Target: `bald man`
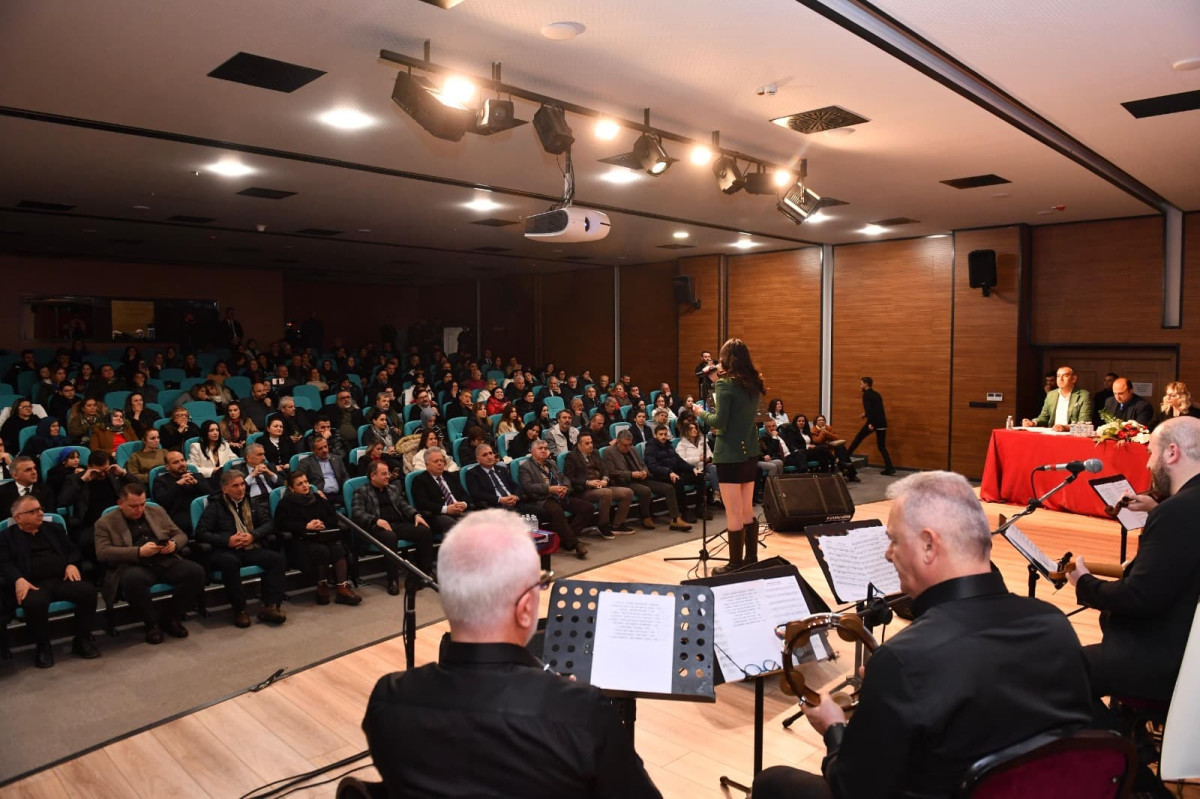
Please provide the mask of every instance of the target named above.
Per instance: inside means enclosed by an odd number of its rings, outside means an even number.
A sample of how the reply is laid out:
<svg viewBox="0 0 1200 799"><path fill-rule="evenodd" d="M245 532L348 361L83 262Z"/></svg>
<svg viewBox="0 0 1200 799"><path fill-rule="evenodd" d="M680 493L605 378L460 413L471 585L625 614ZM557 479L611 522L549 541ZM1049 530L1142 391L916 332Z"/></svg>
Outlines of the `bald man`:
<svg viewBox="0 0 1200 799"><path fill-rule="evenodd" d="M1076 634L1063 614L1050 604L1009 593L999 573L990 569L991 535L983 508L966 478L950 472L921 472L897 481L887 489L892 503L887 524L887 559L895 565L902 589L914 599L915 621L876 650L867 663L859 707L850 723L841 708L824 693L818 706L804 705L804 713L816 731L823 735L828 750L819 776L784 767L767 768L754 780L754 799L952 796L967 769L979 758L1039 734L1056 730L1075 731L1091 720L1091 704L1085 663Z"/></svg>
<svg viewBox="0 0 1200 799"><path fill-rule="evenodd" d="M1023 419L1023 427L1043 426L1049 426L1060 432L1069 430L1071 424L1088 422L1092 420L1092 406L1090 392L1076 387L1078 377L1071 366L1060 366L1055 375L1057 389L1049 391L1046 396L1041 413L1034 419Z"/></svg>
<svg viewBox="0 0 1200 799"><path fill-rule="evenodd" d="M448 533L439 553L440 598L451 628L437 663L381 678L372 692L363 725L374 762L389 796L519 796L527 799L569 797L660 797L608 699L596 688L575 683L546 671L526 647L538 624L540 592L549 588L552 573L539 571L538 554L519 516L494 508L469 515Z"/></svg>
<svg viewBox="0 0 1200 799"><path fill-rule="evenodd" d="M1122 580L1101 580L1090 573L1082 556L1069 576L1081 604L1101 610L1102 643L1085 648L1095 696L1129 696L1162 701L1171 699L1200 593L1200 541L1197 537L1196 521L1200 516L1200 418L1182 417L1162 422L1150 435L1148 468L1152 479L1152 495L1138 495L1129 507L1150 513L1140 537L1137 556L1126 566Z"/></svg>
<svg viewBox="0 0 1200 799"><path fill-rule="evenodd" d="M1146 427L1151 427L1154 416L1154 408L1149 402L1135 393L1128 378L1118 377L1112 384L1113 396L1108 398L1105 403L1105 410L1110 414L1124 421L1135 421Z"/></svg>

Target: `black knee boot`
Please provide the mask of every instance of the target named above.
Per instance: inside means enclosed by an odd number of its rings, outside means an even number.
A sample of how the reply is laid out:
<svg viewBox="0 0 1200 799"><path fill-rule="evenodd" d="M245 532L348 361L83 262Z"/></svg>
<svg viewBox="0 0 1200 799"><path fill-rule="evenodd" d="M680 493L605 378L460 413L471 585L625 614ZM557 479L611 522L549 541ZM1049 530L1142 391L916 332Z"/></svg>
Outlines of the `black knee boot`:
<svg viewBox="0 0 1200 799"><path fill-rule="evenodd" d="M728 550L729 558L727 565L712 569L712 574L717 575L726 573L741 567L744 563L743 558L743 552L746 540L746 532L743 528L742 530L732 530L728 531L729 544Z"/></svg>
<svg viewBox="0 0 1200 799"><path fill-rule="evenodd" d="M757 519L747 524L744 529L745 541L745 563L757 563L759 521Z"/></svg>

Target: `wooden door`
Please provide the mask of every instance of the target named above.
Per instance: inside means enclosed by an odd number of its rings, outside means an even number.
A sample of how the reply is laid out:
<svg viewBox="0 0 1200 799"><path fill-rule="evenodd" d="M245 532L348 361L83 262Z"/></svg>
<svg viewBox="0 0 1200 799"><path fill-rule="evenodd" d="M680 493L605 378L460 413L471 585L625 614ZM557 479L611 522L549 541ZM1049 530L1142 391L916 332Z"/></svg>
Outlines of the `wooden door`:
<svg viewBox="0 0 1200 799"><path fill-rule="evenodd" d="M1149 383L1151 391L1141 395L1156 408L1160 405L1166 384L1178 378L1178 348L1172 347L1059 347L1043 349L1043 373L1056 371L1062 365L1070 365L1078 375L1077 387L1088 390L1094 395L1104 387L1104 375L1110 371L1135 383Z"/></svg>

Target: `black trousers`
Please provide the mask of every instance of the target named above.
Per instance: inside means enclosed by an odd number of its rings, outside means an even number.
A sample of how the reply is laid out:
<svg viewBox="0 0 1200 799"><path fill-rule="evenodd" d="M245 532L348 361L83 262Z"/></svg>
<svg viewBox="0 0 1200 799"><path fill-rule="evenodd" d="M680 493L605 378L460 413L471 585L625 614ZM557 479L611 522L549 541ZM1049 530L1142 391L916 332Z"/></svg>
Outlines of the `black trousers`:
<svg viewBox="0 0 1200 799"><path fill-rule="evenodd" d="M695 486L697 490L693 494L693 505L697 513L703 513L704 495L704 475L697 475L693 472L679 475L679 479L672 484L668 481L662 481L663 486L672 486L677 506L681 510L687 507L686 489L690 486Z"/></svg>
<svg viewBox="0 0 1200 799"><path fill-rule="evenodd" d="M282 553L265 549L226 549L215 550L209 558L209 569L221 572L221 578L231 605L236 613L245 609L246 605L240 569L247 566L256 566L262 568L264 572L261 578L261 597L264 605L277 605L283 602L286 592L285 561Z"/></svg>
<svg viewBox="0 0 1200 799"><path fill-rule="evenodd" d="M863 440L873 432L875 433L877 447L884 461L885 469L891 470L893 468L889 453L886 447L886 428L878 428L872 431L868 425L863 425L851 443L847 450L848 454L852 454Z"/></svg>
<svg viewBox="0 0 1200 799"><path fill-rule="evenodd" d="M368 531L382 543L391 548L392 551L398 551L398 541L402 539L412 542L416 548L416 566L428 574L433 564L433 532L431 527L405 523L396 526L391 531L378 527ZM390 558L385 558L385 569L388 580L396 580L400 578L401 567Z"/></svg>
<svg viewBox="0 0 1200 799"><path fill-rule="evenodd" d="M458 521L465 517L465 514L454 516L447 514L429 514L426 518L434 532L443 536L451 530Z"/></svg>
<svg viewBox="0 0 1200 799"><path fill-rule="evenodd" d="M540 524L558 534L563 548L573 550L576 546L580 532L590 524L595 512L592 504L577 498L568 496L561 501L549 498L538 503L536 512ZM570 511L573 515L569 521L566 516L566 511Z"/></svg>
<svg viewBox="0 0 1200 799"><path fill-rule="evenodd" d="M337 541L326 543L301 539L292 541L292 547L289 551L300 569L305 572L311 574L315 573L318 579L326 579L326 570L331 565L335 566L340 561L346 560L348 555L348 546L343 535Z"/></svg>
<svg viewBox="0 0 1200 799"><path fill-rule="evenodd" d="M32 637L39 646L50 642L48 617L50 604L55 601L68 601L74 603L73 631L76 638L89 635L93 627L97 601L97 592L95 586L86 580L70 581L59 579L41 579L36 582L37 590L29 590L21 606L24 612L24 619Z"/></svg>
<svg viewBox="0 0 1200 799"><path fill-rule="evenodd" d="M155 624L159 618L150 594L150 587L156 583L168 583L174 586L164 614L167 619L181 619L187 610L191 608L202 590L206 580L205 570L196 562L169 555L155 557L126 567L121 574L120 583L124 597L146 624Z"/></svg>
<svg viewBox="0 0 1200 799"><path fill-rule="evenodd" d="M831 799L832 794L824 777L787 766L773 766L763 770L754 778L752 794L756 799Z"/></svg>

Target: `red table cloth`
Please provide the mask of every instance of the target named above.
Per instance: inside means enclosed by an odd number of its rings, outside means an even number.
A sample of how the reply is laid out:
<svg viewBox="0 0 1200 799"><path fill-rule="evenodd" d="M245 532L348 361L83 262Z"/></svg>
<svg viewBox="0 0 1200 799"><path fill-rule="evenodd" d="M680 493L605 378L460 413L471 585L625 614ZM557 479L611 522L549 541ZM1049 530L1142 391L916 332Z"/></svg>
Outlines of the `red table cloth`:
<svg viewBox="0 0 1200 799"><path fill-rule="evenodd" d="M1119 446L1110 440L1097 445L1090 438L1066 435L1051 435L1020 429L997 429L992 432L987 453L981 485L981 500L1023 505L1031 498L1031 490L1039 497L1067 476L1067 472L1039 472L1033 475L1033 489L1030 485L1030 473L1036 466L1097 458L1104 464L1100 473L1082 473L1077 480L1046 500L1044 508L1105 518L1104 503L1088 484L1091 479L1123 474L1137 492L1148 491L1151 478L1147 469L1148 449L1144 444L1128 443Z"/></svg>

